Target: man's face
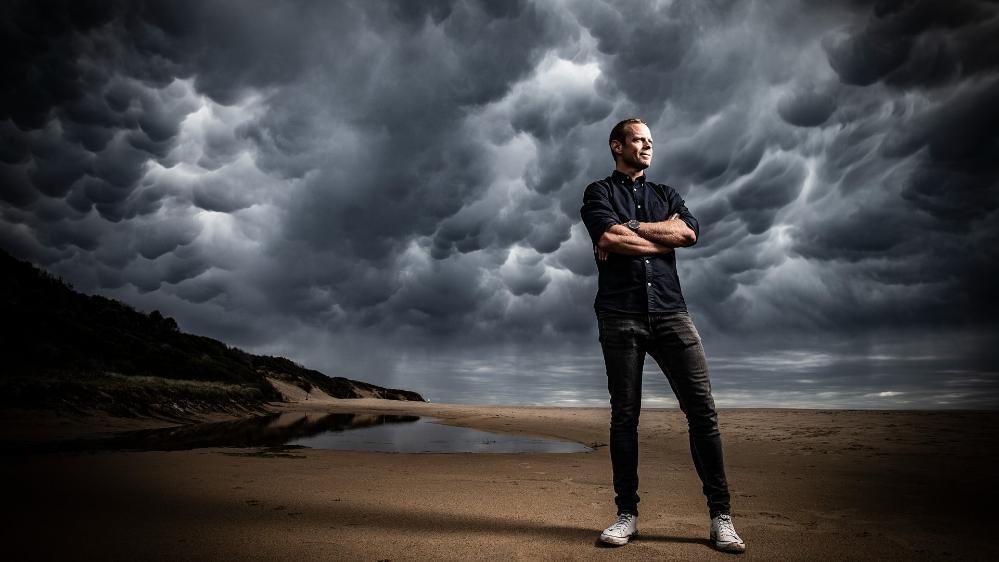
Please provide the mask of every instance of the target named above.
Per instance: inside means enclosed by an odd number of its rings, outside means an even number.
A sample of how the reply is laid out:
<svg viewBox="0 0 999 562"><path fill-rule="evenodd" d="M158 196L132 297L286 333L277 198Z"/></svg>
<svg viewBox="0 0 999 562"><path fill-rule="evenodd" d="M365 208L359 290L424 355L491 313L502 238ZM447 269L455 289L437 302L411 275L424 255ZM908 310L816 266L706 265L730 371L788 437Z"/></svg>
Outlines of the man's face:
<svg viewBox="0 0 999 562"><path fill-rule="evenodd" d="M649 129L645 124L633 123L625 126L625 139L621 145L621 152L617 154L619 161L628 167L639 170L644 170L651 165L653 153L653 140Z"/></svg>

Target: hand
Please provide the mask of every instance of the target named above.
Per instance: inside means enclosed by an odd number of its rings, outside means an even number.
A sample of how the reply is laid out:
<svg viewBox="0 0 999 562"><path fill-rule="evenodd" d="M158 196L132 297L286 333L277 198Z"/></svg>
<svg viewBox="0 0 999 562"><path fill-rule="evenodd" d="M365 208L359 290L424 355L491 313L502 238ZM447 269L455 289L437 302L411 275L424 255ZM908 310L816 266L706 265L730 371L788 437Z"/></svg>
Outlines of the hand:
<svg viewBox="0 0 999 562"><path fill-rule="evenodd" d="M594 253L598 260L602 261L606 261L608 259L609 253L601 249L594 245Z"/></svg>

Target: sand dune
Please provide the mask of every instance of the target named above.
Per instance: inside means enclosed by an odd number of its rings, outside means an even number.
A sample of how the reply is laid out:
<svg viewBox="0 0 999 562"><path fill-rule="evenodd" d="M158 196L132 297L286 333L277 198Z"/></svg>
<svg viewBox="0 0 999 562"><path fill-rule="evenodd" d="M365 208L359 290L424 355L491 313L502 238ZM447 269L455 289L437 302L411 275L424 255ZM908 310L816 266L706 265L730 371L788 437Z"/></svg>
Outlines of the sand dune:
<svg viewBox="0 0 999 562"><path fill-rule="evenodd" d="M566 438L597 447L591 454L403 454L299 449L279 456L223 448L173 452L58 454L5 457L2 470L7 485L3 526L8 559L272 559L421 560L524 559L531 560L732 559L708 547L706 510L688 452L684 417L677 410L644 410L641 425L641 537L621 548L602 548L596 538L614 515L607 437L608 410L435 404L364 399L339 400L311 397L296 404L273 404L275 411L406 413L433 416L445 423L495 431ZM736 524L748 546L744 560L999 560L989 518L997 497L993 473L999 413L729 409L720 412ZM107 419L77 420L66 426L54 421L34 425L33 439L127 427L129 422ZM6 419L5 439L14 438L27 421Z"/></svg>

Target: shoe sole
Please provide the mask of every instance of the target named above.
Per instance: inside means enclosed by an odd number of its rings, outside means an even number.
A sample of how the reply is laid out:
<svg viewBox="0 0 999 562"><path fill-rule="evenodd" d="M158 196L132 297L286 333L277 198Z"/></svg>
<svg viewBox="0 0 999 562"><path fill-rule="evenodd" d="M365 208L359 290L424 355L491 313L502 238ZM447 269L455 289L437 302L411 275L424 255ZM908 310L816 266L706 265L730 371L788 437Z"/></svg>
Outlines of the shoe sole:
<svg viewBox="0 0 999 562"><path fill-rule="evenodd" d="M638 535L637 529L635 532L630 535L626 537L620 538L607 535L601 534L600 538L601 542L615 546L622 546L628 543L630 539Z"/></svg>
<svg viewBox="0 0 999 562"><path fill-rule="evenodd" d="M746 548L744 543L720 543L716 541L712 541L712 545L716 549L725 552L741 553L745 552Z"/></svg>

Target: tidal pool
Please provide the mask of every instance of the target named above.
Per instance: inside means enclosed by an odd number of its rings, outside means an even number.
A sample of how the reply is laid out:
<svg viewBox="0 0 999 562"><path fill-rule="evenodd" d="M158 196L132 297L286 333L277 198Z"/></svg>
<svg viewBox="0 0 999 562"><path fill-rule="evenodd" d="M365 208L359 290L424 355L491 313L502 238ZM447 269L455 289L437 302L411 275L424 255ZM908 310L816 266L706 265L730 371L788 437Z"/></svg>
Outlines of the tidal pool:
<svg viewBox="0 0 999 562"><path fill-rule="evenodd" d="M393 420L371 425L354 427L347 431L329 431L288 441L287 445L324 449L358 450L407 453L453 453L462 452L485 453L563 453L590 452L590 448L578 443L548 438L495 433L464 427L440 424L431 418L410 416L402 420Z"/></svg>
<svg viewBox="0 0 999 562"><path fill-rule="evenodd" d="M588 452L593 449L579 443L550 438L496 433L437 423L431 418L409 415L350 413L317 413L287 412L242 420L188 425L168 428L123 432L108 436L51 443L28 449L35 452L98 451L166 451L216 447L249 448L263 447L275 450L289 450L305 448L406 453L565 453Z"/></svg>

